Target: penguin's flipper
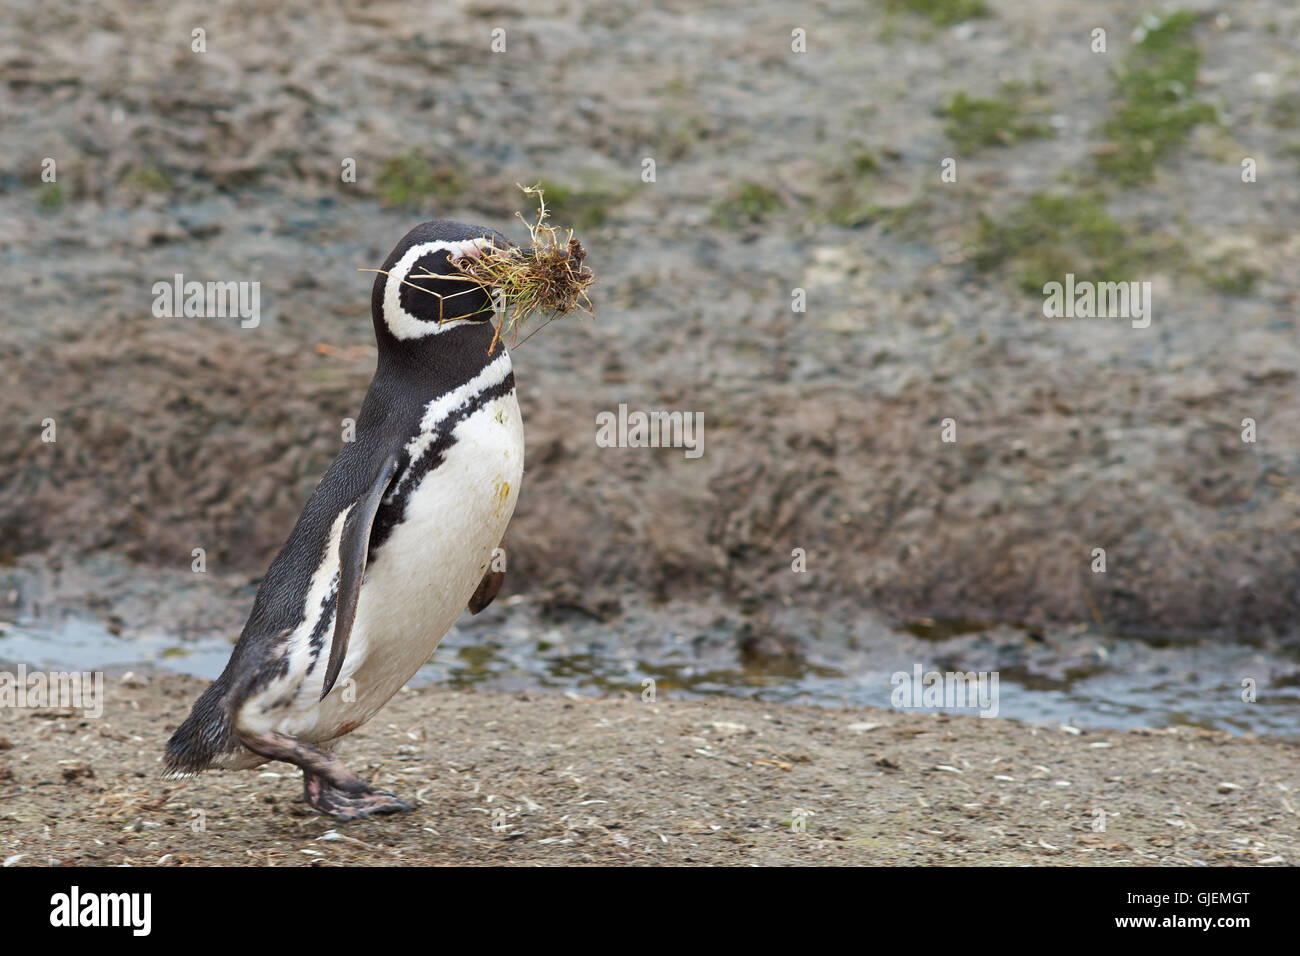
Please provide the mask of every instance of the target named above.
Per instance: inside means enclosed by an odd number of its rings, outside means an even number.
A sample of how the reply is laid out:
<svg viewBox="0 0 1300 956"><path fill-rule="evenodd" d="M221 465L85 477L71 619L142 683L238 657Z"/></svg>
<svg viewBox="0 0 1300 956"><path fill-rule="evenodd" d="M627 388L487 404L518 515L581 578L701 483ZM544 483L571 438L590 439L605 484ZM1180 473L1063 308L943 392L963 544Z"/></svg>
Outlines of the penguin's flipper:
<svg viewBox="0 0 1300 956"><path fill-rule="evenodd" d="M485 575L468 602L467 608L472 615L476 615L490 605L499 591L505 576L504 572L489 570Z"/></svg>
<svg viewBox="0 0 1300 956"><path fill-rule="evenodd" d="M476 615L490 605L501 588L506 573L489 569L484 576L468 603L467 607L471 614Z"/></svg>
<svg viewBox="0 0 1300 956"><path fill-rule="evenodd" d="M325 698L334 686L344 661L355 616L367 559L372 525L384 495L398 469L400 450L394 450L384 461L375 478L362 495L353 504L344 522L339 547L339 576L335 625L321 698Z"/></svg>
<svg viewBox="0 0 1300 956"><path fill-rule="evenodd" d="M491 604L502 586L506 572L490 566L469 601L467 607L471 614L476 615ZM505 547L505 538L499 546L502 551ZM494 553L492 561L495 565L496 554Z"/></svg>

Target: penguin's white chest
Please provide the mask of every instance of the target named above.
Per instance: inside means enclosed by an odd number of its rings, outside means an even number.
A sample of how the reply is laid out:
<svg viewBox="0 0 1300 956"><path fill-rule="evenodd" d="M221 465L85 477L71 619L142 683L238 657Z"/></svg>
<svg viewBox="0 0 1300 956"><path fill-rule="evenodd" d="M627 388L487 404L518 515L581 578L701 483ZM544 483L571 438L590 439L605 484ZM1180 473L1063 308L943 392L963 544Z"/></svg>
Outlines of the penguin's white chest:
<svg viewBox="0 0 1300 956"><path fill-rule="evenodd" d="M329 742L367 721L430 659L444 635L461 614L491 563L515 508L523 470L524 439L520 411L513 389L451 426L453 439L437 466L425 474L408 494L402 521L396 525L366 566L348 651L334 688L324 701L318 701L323 667L319 667L301 684L293 704L277 722L277 731L311 742ZM437 437L437 431L414 438L415 448Z"/></svg>

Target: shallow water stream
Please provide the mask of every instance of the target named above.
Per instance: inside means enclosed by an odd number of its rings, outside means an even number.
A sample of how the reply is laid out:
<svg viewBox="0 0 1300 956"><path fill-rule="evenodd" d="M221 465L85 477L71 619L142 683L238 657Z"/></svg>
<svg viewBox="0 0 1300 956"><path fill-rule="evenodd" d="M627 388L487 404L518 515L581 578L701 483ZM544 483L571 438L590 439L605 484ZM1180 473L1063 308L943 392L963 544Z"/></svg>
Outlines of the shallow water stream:
<svg viewBox="0 0 1300 956"><path fill-rule="evenodd" d="M505 691L529 690L590 695L644 692L650 679L657 695L672 697L740 696L766 701L889 707L900 674L911 677L918 664L922 671L997 673L996 716L1085 728L1190 725L1236 732L1300 734L1300 651L1276 642L1143 641L1076 633L1035 635L1005 627L954 633L932 628L928 637L860 620L852 629L821 619L797 655L765 657L739 653L735 621L697 607L628 607L617 621L601 622L578 615L560 622L546 619L518 597L475 618L464 617L412 682ZM215 633L182 638L162 630L126 630L84 612L43 612L0 623L0 662L50 670L118 670L150 665L211 679L220 672L230 652L231 636ZM1245 679L1255 681L1255 702L1242 701ZM784 631L800 620L790 612Z"/></svg>

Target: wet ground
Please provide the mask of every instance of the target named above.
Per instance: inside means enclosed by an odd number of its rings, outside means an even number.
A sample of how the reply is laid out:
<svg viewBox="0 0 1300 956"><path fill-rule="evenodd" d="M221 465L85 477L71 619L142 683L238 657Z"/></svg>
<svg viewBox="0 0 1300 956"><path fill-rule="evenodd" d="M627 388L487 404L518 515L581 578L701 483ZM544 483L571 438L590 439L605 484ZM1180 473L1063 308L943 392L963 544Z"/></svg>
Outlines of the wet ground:
<svg viewBox="0 0 1300 956"><path fill-rule="evenodd" d="M892 707L896 674L921 671L998 673L997 717L1090 728L1195 727L1225 731L1300 735L1300 651L1287 641L1225 641L1203 638L1135 638L1076 628L1033 632L985 622L914 619L906 629L867 612L810 615L798 610L768 619L769 632L758 635L744 615L686 601L652 605L629 595L614 622L554 609L520 594L504 599L477 617L463 616L412 683L458 690L570 692L599 696L643 693L647 681L674 699L741 697L767 702ZM185 633L140 624L131 604L67 607L63 587L79 587L75 577L33 568L0 576L0 592L25 595L0 622L0 664L25 664L50 670L125 670L154 667L213 680L224 666L235 634L197 625ZM215 597L186 573L160 581L136 596L161 611L202 620L201 605ZM102 561L95 570L116 594L126 592L131 567ZM248 594L231 593L214 599L234 606L232 620ZM803 629L800 641L781 641L774 637L795 626ZM1243 681L1253 681L1253 700L1243 700Z"/></svg>

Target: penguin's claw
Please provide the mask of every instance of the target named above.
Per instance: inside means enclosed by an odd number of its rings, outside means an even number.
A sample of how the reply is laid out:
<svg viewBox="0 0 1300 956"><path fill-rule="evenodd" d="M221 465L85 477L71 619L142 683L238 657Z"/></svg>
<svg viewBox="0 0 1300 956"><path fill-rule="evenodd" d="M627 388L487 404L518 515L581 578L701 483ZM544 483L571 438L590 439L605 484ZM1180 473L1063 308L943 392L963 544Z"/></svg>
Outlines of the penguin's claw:
<svg viewBox="0 0 1300 956"><path fill-rule="evenodd" d="M307 803L319 811L342 821L364 819L371 816L411 811L415 809L391 793L367 789L351 792L334 787L319 777L312 776L307 778L304 789Z"/></svg>
<svg viewBox="0 0 1300 956"><path fill-rule="evenodd" d="M300 767L304 775L304 794L306 802L319 811L341 820L363 819L375 815L410 811L415 809L390 793L372 790L365 780L346 768L334 754L283 734L269 733L260 735L240 734L240 740L249 750L268 759L284 760Z"/></svg>

